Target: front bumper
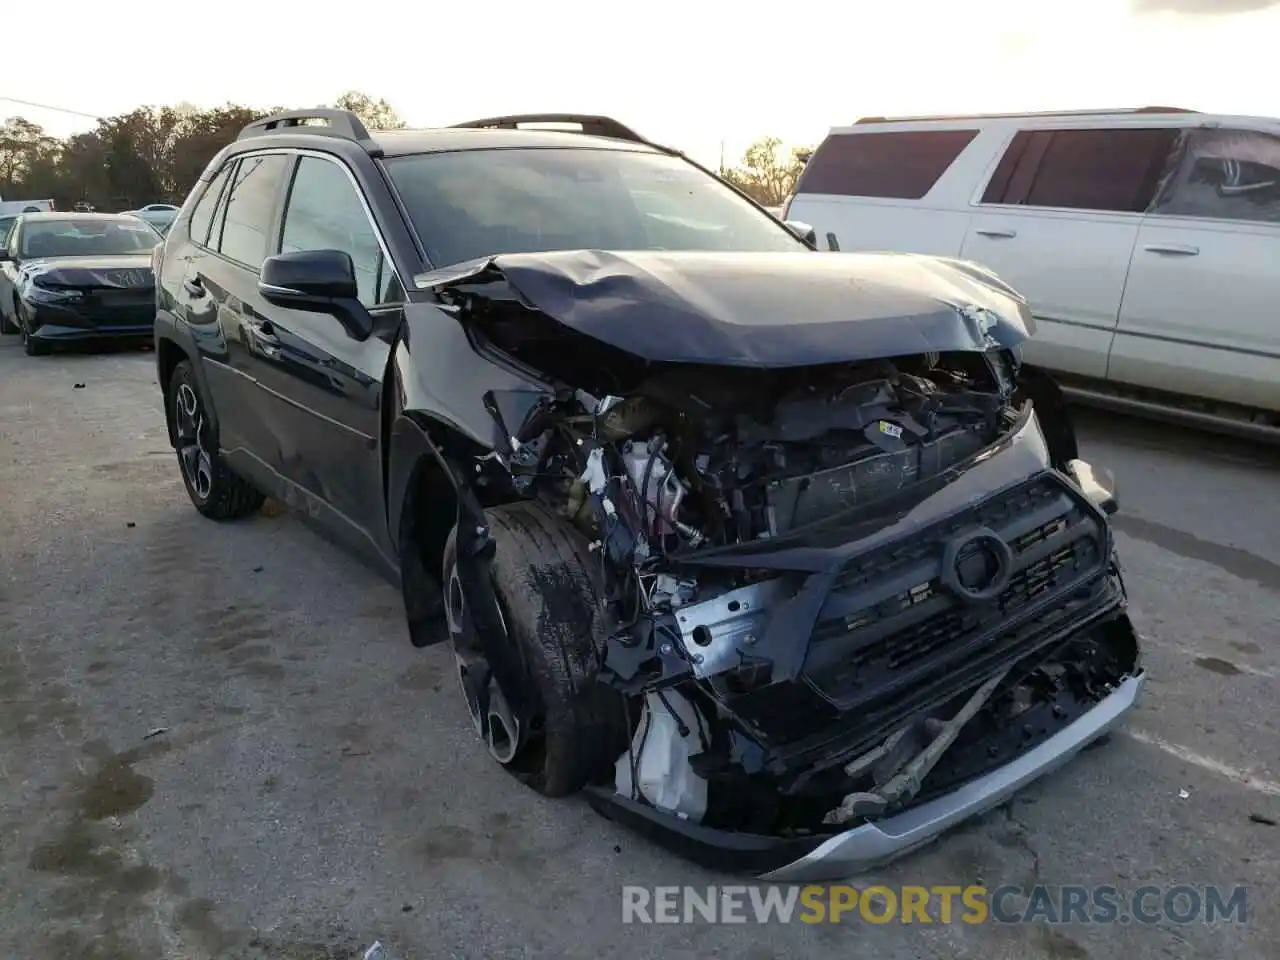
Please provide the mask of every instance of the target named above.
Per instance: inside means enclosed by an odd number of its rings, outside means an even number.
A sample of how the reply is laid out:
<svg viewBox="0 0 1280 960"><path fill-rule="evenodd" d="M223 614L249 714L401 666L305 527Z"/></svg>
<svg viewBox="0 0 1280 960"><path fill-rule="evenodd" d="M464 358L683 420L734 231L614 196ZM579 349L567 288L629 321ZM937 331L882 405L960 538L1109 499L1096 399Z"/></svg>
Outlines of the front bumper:
<svg viewBox="0 0 1280 960"><path fill-rule="evenodd" d="M621 822L696 861L715 868L756 875L763 880L778 882L804 882L842 879L910 853L936 839L957 824L1001 804L1030 783L1062 766L1088 745L1116 728L1137 704L1147 676L1140 671L1120 682L1114 690L1073 722L1009 762L967 782L951 792L896 814L822 839L780 838L733 833L694 825L601 788L588 794L593 807L603 815Z"/></svg>
<svg viewBox="0 0 1280 960"><path fill-rule="evenodd" d="M55 304L23 302L29 338L42 341L55 342L115 338L135 338L148 337L153 334L155 314L154 300L119 306L101 306L94 303Z"/></svg>
<svg viewBox="0 0 1280 960"><path fill-rule="evenodd" d="M763 875L765 880L791 882L839 879L910 852L934 840L949 829L967 819L996 807L1033 781L1059 768L1092 742L1116 728L1137 703L1146 680L1145 672L1123 680L1117 689L1069 726L1015 759L941 797L888 818L857 827L829 839L800 858Z"/></svg>

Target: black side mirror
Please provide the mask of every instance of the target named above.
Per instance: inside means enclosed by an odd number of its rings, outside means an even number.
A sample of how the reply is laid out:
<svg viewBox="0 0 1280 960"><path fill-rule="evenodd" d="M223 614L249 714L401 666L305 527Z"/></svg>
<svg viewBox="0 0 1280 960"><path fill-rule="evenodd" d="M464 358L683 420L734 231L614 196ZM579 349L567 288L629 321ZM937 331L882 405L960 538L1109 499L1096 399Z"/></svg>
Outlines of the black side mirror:
<svg viewBox="0 0 1280 960"><path fill-rule="evenodd" d="M366 340L373 331L373 319L357 297L357 284L353 262L347 253L335 249L284 253L267 258L263 263L258 286L260 293L269 303L291 309L331 314L340 322L351 336L359 340Z"/></svg>
<svg viewBox="0 0 1280 960"><path fill-rule="evenodd" d="M7 249L0 248L0 262L11 262L15 259L10 254Z"/></svg>
<svg viewBox="0 0 1280 960"><path fill-rule="evenodd" d="M789 220L784 222L786 227L805 243L812 248L816 249L817 244L816 231L811 225L802 222Z"/></svg>

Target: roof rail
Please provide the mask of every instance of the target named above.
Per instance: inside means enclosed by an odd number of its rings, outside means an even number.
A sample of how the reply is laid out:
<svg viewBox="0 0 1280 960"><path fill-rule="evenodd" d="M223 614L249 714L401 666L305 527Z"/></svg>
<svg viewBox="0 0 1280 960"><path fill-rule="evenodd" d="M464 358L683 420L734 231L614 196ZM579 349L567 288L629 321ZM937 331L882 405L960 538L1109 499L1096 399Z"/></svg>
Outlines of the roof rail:
<svg viewBox="0 0 1280 960"><path fill-rule="evenodd" d="M370 146L372 142L368 130L356 114L348 110L325 108L308 109L287 111L271 115L247 124L237 136L238 140L284 132L302 132L310 135L329 136L356 141ZM324 125L307 122L316 120L326 121Z"/></svg>
<svg viewBox="0 0 1280 960"><path fill-rule="evenodd" d="M1145 106L1137 108L1115 108L1109 109L1000 113L902 116L897 117L873 116L859 118L855 124L928 121L1003 119L1073 117L1082 117L1099 115L1180 114L1192 114L1198 111L1183 108L1160 106Z"/></svg>
<svg viewBox="0 0 1280 960"><path fill-rule="evenodd" d="M532 114L503 116L470 121L451 125L456 128L518 129L525 124L575 124L580 126L582 134L651 145L648 140L632 129L609 117L593 115L563 114Z"/></svg>

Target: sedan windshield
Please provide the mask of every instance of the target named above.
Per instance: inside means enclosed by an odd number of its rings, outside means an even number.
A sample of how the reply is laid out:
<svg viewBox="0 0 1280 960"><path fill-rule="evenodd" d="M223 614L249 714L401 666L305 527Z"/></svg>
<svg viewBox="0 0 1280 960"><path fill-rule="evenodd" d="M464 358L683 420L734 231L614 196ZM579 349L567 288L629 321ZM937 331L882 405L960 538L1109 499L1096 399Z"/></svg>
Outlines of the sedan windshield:
<svg viewBox="0 0 1280 960"><path fill-rule="evenodd" d="M162 239L161 235L147 223L137 219L79 219L45 220L27 223L22 227L20 255L25 259L67 257L143 254L149 253Z"/></svg>
<svg viewBox="0 0 1280 960"><path fill-rule="evenodd" d="M642 251L647 250L793 252L807 249L791 232L723 184L677 156L617 150L538 148L470 151L418 155L389 159L386 166L434 268L503 253L583 249Z"/></svg>

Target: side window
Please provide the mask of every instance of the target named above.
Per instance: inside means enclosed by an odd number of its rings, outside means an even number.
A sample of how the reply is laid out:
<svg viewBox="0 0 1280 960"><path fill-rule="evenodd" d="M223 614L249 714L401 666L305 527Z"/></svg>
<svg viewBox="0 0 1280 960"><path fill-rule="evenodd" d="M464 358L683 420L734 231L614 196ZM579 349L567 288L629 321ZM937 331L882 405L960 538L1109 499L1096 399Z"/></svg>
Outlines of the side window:
<svg viewBox="0 0 1280 960"><path fill-rule="evenodd" d="M298 163L285 213L282 237L282 252L309 250L339 250L350 254L355 268L360 302L370 307L403 299L403 292L392 268L385 258L368 215L344 167L333 161L304 156Z"/></svg>
<svg viewBox="0 0 1280 960"><path fill-rule="evenodd" d="M810 158L798 183L795 193L902 199L922 199L977 134L978 130L929 130L905 132L877 132L833 134L827 137Z"/></svg>
<svg viewBox="0 0 1280 960"><path fill-rule="evenodd" d="M1164 174L1180 132L1175 128L1049 130L1045 131L1021 131L1013 138L985 191L981 202L1114 212L1141 212L1147 209Z"/></svg>
<svg viewBox="0 0 1280 960"><path fill-rule="evenodd" d="M1176 165L1151 206L1149 213L1156 214L1276 223L1280 221L1280 137L1258 131L1201 129L1186 132Z"/></svg>
<svg viewBox="0 0 1280 960"><path fill-rule="evenodd" d="M218 249L224 255L256 270L274 247L271 236L276 199L291 158L284 155L270 154L242 158L229 191Z"/></svg>
<svg viewBox="0 0 1280 960"><path fill-rule="evenodd" d="M202 246L207 244L214 214L235 161L231 161L225 164L210 183L193 210L188 228L191 239Z"/></svg>

